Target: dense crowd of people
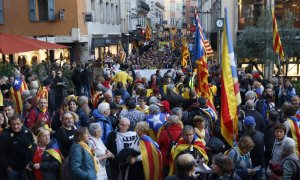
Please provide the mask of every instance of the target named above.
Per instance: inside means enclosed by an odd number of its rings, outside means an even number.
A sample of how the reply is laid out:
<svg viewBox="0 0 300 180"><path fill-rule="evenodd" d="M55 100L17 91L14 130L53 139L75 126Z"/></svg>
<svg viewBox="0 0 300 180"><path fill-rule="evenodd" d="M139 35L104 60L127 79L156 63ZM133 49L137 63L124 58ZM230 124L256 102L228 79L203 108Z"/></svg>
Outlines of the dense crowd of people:
<svg viewBox="0 0 300 180"><path fill-rule="evenodd" d="M49 76L42 81L33 73L25 73L16 66L15 75L10 77L0 76L0 86L4 99L0 114L0 179L35 179L39 180L54 179L113 179L166 179L170 180L179 179L244 179L299 179L300 121L300 100L290 80L274 77L270 80L264 79L257 71L247 72L240 70L239 75L240 90L243 102L239 109L238 121L239 130L234 147L230 147L221 135L220 122L220 92L221 86L220 67L214 62L209 65L210 76L208 80L211 95L214 102L214 107L210 107L199 91L196 74L192 70L176 68L161 75L160 68L174 68L173 60L174 56L164 52L150 50L142 54L135 53L129 56L125 63L109 62L103 61L103 74L93 78L90 71L90 65L81 66L74 64L70 66L72 73L71 80L74 86L66 80L61 69L49 69ZM149 80L132 70L158 68ZM159 64L154 63L161 58L165 59Z"/></svg>

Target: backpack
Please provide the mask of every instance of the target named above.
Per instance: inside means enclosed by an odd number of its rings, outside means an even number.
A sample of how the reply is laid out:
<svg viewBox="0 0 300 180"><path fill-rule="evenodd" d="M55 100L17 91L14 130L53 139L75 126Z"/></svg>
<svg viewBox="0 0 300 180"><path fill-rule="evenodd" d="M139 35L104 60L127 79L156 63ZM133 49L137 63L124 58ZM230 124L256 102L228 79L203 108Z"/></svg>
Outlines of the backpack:
<svg viewBox="0 0 300 180"><path fill-rule="evenodd" d="M283 165L284 161L289 160L296 165L296 170L293 169L292 177L291 180L299 180L300 178L300 160L299 159L296 161L292 159L288 159L290 158L286 159L282 162Z"/></svg>
<svg viewBox="0 0 300 180"><path fill-rule="evenodd" d="M70 156L66 157L63 161L61 169L61 180L72 180L72 174L70 165L70 161L69 157Z"/></svg>
<svg viewBox="0 0 300 180"><path fill-rule="evenodd" d="M176 141L172 139L172 137L167 128L166 131L171 141L171 142L168 149L167 154L167 158L168 160L171 156L171 155L174 151L175 147L176 147L178 142L181 137L181 135L180 133Z"/></svg>

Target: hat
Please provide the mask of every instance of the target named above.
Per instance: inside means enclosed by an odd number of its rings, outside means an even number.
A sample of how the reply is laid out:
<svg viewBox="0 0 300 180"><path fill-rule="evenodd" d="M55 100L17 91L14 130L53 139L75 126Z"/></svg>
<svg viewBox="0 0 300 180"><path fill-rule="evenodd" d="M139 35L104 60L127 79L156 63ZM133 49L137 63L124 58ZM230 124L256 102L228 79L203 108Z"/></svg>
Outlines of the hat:
<svg viewBox="0 0 300 180"><path fill-rule="evenodd" d="M244 120L244 125L248 126L252 126L256 125L255 119L251 116L246 116Z"/></svg>
<svg viewBox="0 0 300 180"><path fill-rule="evenodd" d="M158 106L163 107L164 107L166 112L171 113L170 106L169 102L165 100L164 100L159 103L157 103Z"/></svg>

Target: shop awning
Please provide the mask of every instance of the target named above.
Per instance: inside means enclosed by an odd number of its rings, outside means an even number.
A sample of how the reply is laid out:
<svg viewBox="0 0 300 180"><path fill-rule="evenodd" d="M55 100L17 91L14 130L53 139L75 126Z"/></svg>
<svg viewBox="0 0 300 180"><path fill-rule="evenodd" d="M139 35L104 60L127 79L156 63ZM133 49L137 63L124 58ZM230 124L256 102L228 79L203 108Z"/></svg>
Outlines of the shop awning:
<svg viewBox="0 0 300 180"><path fill-rule="evenodd" d="M70 48L70 47L63 45L52 43L47 42L21 36L10 34L0 33L0 53L5 54L12 54L22 52L32 51L42 49L55 49Z"/></svg>

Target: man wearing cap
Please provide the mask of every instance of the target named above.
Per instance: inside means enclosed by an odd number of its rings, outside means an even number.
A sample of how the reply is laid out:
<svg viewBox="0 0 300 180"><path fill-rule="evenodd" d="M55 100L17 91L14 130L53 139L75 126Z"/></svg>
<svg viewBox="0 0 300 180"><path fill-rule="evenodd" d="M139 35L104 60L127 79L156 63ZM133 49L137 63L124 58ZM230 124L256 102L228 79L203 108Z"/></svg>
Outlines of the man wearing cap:
<svg viewBox="0 0 300 180"><path fill-rule="evenodd" d="M255 129L256 124L255 119L251 116L246 116L244 120L244 132L242 136L248 136L251 138L255 145L253 149L250 151L250 155L253 167L260 166L263 168L267 166L265 166L264 153L264 138L263 134ZM255 177L258 178L265 176L264 175L264 170L260 169L256 174Z"/></svg>

